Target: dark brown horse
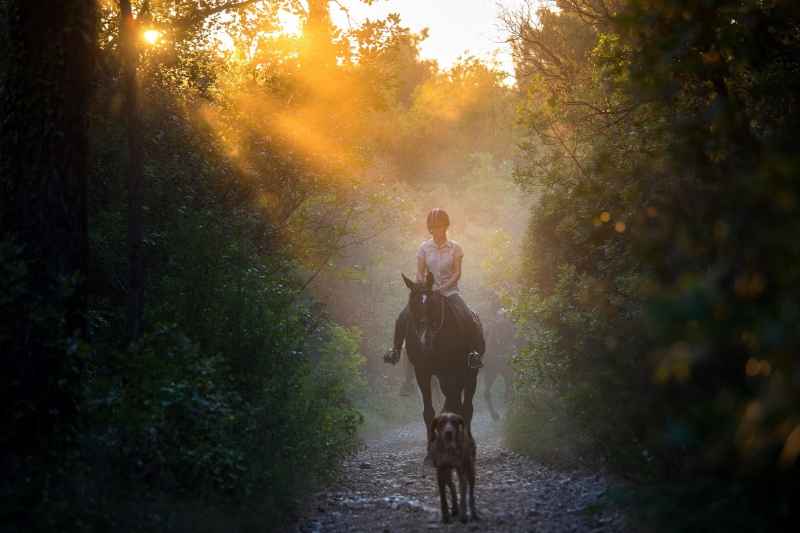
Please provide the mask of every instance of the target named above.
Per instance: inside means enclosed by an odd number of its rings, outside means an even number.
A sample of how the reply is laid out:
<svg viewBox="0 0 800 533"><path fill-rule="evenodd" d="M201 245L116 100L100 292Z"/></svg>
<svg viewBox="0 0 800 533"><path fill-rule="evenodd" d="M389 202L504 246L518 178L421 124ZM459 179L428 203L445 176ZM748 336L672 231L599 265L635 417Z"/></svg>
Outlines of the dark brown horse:
<svg viewBox="0 0 800 533"><path fill-rule="evenodd" d="M424 405L423 417L425 421L428 443L431 439L431 425L435 416L431 390L431 378L436 375L445 398L443 411L453 412L462 416L466 422L470 437L473 412L473 399L477 386L478 369L467 368L467 354L470 348L467 341L468 335L464 333L446 302L446 297L432 290L434 279L429 272L425 283L415 283L403 275L403 279L410 291L406 314L406 330L404 334L407 354L413 367Z"/></svg>

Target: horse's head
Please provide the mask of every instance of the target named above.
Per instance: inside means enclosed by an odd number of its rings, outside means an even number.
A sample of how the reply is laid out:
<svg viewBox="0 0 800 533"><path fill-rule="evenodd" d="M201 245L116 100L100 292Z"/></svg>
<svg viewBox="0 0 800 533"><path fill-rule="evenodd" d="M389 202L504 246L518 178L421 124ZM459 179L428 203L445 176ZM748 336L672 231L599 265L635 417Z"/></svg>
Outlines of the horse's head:
<svg viewBox="0 0 800 533"><path fill-rule="evenodd" d="M434 276L429 272L424 283L415 283L403 274L402 277L406 285L410 289L408 306L410 317L410 330L408 334L414 338L424 354L428 354L433 351L434 342L437 334L441 328L444 316L444 306L443 296L433 290Z"/></svg>

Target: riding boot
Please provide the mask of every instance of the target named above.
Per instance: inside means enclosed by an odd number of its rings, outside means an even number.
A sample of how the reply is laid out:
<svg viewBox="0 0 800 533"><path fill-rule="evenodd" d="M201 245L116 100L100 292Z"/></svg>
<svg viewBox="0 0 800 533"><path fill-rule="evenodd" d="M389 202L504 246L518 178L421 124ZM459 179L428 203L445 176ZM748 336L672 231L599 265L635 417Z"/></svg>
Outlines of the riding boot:
<svg viewBox="0 0 800 533"><path fill-rule="evenodd" d="M485 352L485 339L483 334L482 325L477 315L478 314L473 314L473 318L468 326L469 336L471 349L467 356L467 363L469 368L476 369L483 367L482 358Z"/></svg>
<svg viewBox="0 0 800 533"><path fill-rule="evenodd" d="M396 320L393 341L393 348L384 355L384 362L394 365L398 363L400 359L403 343L405 339L405 335L408 317L408 307L405 307Z"/></svg>

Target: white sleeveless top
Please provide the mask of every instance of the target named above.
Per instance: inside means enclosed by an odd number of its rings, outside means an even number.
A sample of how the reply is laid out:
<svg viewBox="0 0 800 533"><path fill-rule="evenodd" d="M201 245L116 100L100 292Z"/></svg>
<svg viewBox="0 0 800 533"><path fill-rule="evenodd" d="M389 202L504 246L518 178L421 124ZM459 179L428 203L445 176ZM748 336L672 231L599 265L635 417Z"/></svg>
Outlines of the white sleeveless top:
<svg viewBox="0 0 800 533"><path fill-rule="evenodd" d="M464 255L462 247L455 241L448 240L440 246L437 246L433 239L428 239L420 245L417 255L418 258L424 258L426 267L434 275L434 289L439 290L441 286L446 284L452 279L455 274L455 259ZM459 292L457 283L442 294L448 296Z"/></svg>

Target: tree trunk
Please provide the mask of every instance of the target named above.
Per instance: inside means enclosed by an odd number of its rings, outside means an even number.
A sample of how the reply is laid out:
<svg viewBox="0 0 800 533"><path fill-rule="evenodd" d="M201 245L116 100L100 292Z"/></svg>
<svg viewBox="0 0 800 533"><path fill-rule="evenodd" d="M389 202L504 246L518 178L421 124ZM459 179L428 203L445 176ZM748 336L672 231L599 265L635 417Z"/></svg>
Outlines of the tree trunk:
<svg viewBox="0 0 800 533"><path fill-rule="evenodd" d="M1 468L24 463L54 455L73 437L76 426L81 367L75 354L78 339L85 337L86 286L88 246L86 195L89 159L88 118L96 49L96 0L9 0L0 5L7 30L7 53L0 94L0 267L2 301L0 325L0 402L4 410L5 429L0 432Z"/></svg>
<svg viewBox="0 0 800 533"><path fill-rule="evenodd" d="M130 343L141 337L144 317L144 274L143 251L143 152L142 135L139 111L139 90L137 73L139 53L137 42L139 37L132 12L130 0L120 0L120 36L123 70L123 89L125 96L125 105L124 109L127 125L128 159L128 240L129 268L127 302L127 330Z"/></svg>
<svg viewBox="0 0 800 533"><path fill-rule="evenodd" d="M304 44L302 63L307 73L309 71L323 81L328 71L336 66L336 51L332 43L333 35L333 28L329 13L328 0L308 0L308 11L303 30Z"/></svg>

